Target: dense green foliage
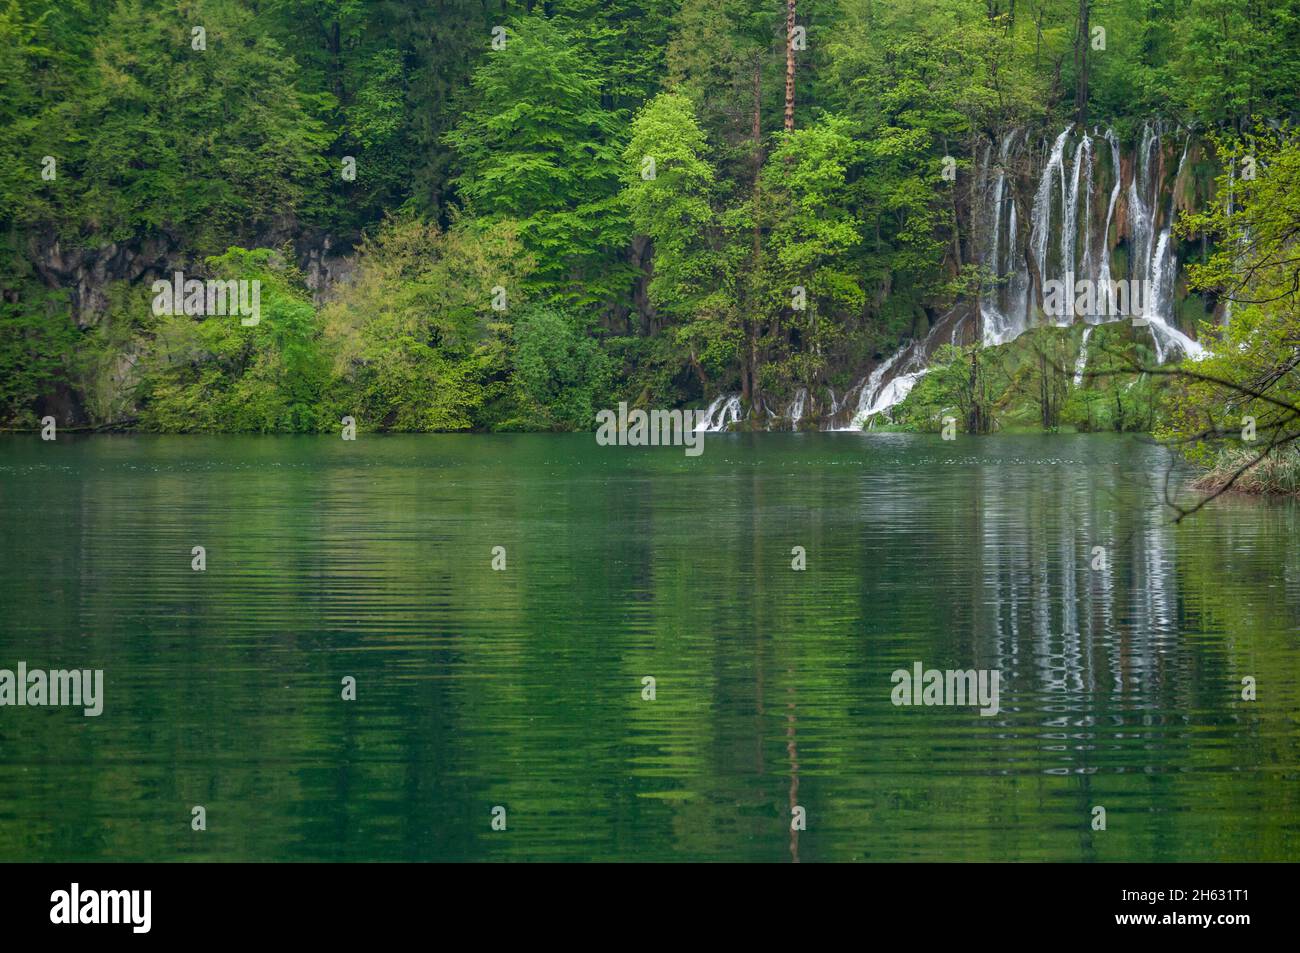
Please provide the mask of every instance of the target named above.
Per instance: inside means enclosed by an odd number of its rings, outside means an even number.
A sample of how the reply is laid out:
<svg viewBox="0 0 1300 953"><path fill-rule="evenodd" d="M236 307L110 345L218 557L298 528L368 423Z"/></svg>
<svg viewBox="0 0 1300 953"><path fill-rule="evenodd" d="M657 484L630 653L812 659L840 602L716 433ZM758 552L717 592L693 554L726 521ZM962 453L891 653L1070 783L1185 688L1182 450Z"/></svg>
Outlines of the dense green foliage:
<svg viewBox="0 0 1300 953"><path fill-rule="evenodd" d="M51 410L72 422L187 430L317 431L351 414L362 428L421 430L588 428L592 409L620 399L676 406L739 390L749 404L787 398L799 388L846 387L872 358L931 327L970 283L958 197L941 175L946 155L968 170L977 141L1013 124L1111 120L1122 130L1155 113L1221 131L1225 151L1268 120L1294 119L1300 99L1300 0L1021 0L805 0L797 5L792 128L786 128L786 4L763 0L587 0L402 3L389 0L0 0L0 422L27 427ZM247 328L225 316L153 316L143 289L172 272L263 281L263 323ZM326 248L356 251L348 276L325 296L307 261ZM1046 397L1045 426L1072 414L1082 426L1115 427L1115 421L1065 393ZM1027 369L1005 387L1031 387Z"/></svg>
<svg viewBox="0 0 1300 953"><path fill-rule="evenodd" d="M1149 431L1156 425L1168 379L1133 371L1155 364L1146 336L1135 333L1130 325L1119 322L1092 327L1087 346L1086 372L1080 373L1070 367L1081 347L1082 328L1043 327L1029 331L1012 342L995 347L945 345L937 350L927 371L905 400L888 414L896 424L910 430L942 432L946 417L953 419L952 428L964 430L976 403L986 406L991 427L1004 431L1027 430L1095 432ZM972 359L977 360L981 373L972 379Z"/></svg>
<svg viewBox="0 0 1300 953"><path fill-rule="evenodd" d="M1224 296L1234 304L1230 320L1223 326L1204 329L1209 352L1205 360L1178 373L1163 434L1181 443L1191 457L1215 467L1217 485L1276 483L1294 492L1297 442L1300 438L1300 143L1290 130L1283 129L1220 148L1232 161L1220 181L1219 198L1210 208L1179 223L1187 233L1208 232L1217 238L1217 252L1206 261L1189 269L1193 284ZM1284 479L1264 478L1254 468L1280 466L1292 474ZM1256 176L1241 178L1235 173L1248 163L1256 167Z"/></svg>

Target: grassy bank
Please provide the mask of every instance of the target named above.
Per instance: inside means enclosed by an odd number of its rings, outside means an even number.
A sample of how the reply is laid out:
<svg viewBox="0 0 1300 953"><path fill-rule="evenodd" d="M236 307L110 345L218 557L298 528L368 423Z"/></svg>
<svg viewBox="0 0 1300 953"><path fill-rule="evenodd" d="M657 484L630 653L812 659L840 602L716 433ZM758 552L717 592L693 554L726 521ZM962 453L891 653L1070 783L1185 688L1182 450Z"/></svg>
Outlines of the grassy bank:
<svg viewBox="0 0 1300 953"><path fill-rule="evenodd" d="M943 346L935 353L931 368L904 400L877 423L915 432L940 432L946 418L954 418L959 432L968 430L972 413L977 407L990 432L1151 432L1158 426L1165 380L1133 370L1156 365L1146 332L1122 321L1104 325L1036 328L1001 346ZM1088 333L1085 359L1081 361L1085 329Z"/></svg>
<svg viewBox="0 0 1300 953"><path fill-rule="evenodd" d="M1220 451L1210 469L1193 484L1197 489L1210 492L1218 492L1228 489L1238 492L1262 495L1300 495L1300 452L1293 444L1271 451L1258 460L1264 451L1263 447L1231 447Z"/></svg>

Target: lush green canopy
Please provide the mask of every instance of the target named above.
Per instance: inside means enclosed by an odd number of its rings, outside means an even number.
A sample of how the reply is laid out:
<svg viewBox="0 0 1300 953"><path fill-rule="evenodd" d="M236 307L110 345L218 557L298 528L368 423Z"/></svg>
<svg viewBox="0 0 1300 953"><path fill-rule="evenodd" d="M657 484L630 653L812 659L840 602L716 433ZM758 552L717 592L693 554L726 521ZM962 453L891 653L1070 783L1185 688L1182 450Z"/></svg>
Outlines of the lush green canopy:
<svg viewBox="0 0 1300 953"><path fill-rule="evenodd" d="M621 399L676 405L739 389L747 400L787 398L800 387L846 387L872 357L927 329L962 290L961 212L940 174L947 156L967 170L977 141L1016 124L1106 120L1122 130L1155 113L1222 133L1226 147L1265 122L1296 118L1300 78L1300 0L803 0L796 5L797 36L786 34L786 4L763 0L585 0L401 3L390 0L0 0L0 418L24 427L55 406L87 424L137 423L162 429L308 430L333 426L345 412L376 429L581 428L590 409ZM264 280L272 328L151 315L141 286L180 267L195 274ZM359 254L329 301L308 265L328 249ZM792 129L785 122L788 66L794 69Z"/></svg>

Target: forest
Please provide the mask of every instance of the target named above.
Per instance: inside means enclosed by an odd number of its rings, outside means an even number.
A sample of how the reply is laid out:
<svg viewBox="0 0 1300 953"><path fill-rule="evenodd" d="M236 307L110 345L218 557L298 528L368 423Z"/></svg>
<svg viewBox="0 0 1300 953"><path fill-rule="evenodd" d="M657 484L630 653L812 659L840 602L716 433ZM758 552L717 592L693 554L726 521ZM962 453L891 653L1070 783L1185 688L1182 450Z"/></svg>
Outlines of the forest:
<svg viewBox="0 0 1300 953"><path fill-rule="evenodd" d="M412 862L1295 862L1300 838L1300 0L0 0L0 754L0 860L47 863ZM1045 927L1106 920L1121 909L1041 877ZM55 672L60 693L17 693Z"/></svg>
<svg viewBox="0 0 1300 953"><path fill-rule="evenodd" d="M1054 405L1111 408L1091 426L1154 430L1195 448L1251 413L1277 450L1295 439L1300 151L1290 127L1300 107L1300 0L561 0L546 3L362 0L2 0L0 21L0 423L33 430L47 413L68 427L176 432L327 432L348 414L366 431L592 430L601 407L702 407L725 393L738 395L736 427L753 426L800 394L825 405L908 341L919 341L999 278L980 262L973 183L982 152L1017 129L1052 138L1068 123L1134 145L1152 120L1194 132L1213 166L1204 202L1179 217L1175 239L1199 250L1180 280L1206 297L1213 322L1184 330L1210 347L1190 378L1118 333L1112 363L1142 369L1142 415L1107 396L1104 373L1071 390L1067 354L1054 366L1040 343L1022 374L977 376L984 345L977 330L954 338L893 424L935 430L938 409L959 406L967 430L989 429L1015 387L1033 391L1043 426L1060 424ZM150 285L178 270L200 279L260 281L262 319L252 327L224 315L155 314ZM1259 166L1258 176L1237 175L1238 156Z"/></svg>

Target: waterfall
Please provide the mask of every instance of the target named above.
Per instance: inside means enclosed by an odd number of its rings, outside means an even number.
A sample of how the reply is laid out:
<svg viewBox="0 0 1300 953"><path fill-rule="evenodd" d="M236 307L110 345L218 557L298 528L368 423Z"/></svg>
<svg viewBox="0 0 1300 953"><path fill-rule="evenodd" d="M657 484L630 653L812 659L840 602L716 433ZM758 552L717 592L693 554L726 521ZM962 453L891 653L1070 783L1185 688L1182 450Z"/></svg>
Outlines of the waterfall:
<svg viewBox="0 0 1300 953"><path fill-rule="evenodd" d="M706 408L703 419L699 423L696 428L697 431L708 431L715 416L718 409L727 398L727 395L720 395Z"/></svg>
<svg viewBox="0 0 1300 953"><path fill-rule="evenodd" d="M860 391L858 405L849 426L850 430L860 430L863 424L870 415L871 409L881 388L881 382L884 376L893 366L910 348L910 344L905 346L882 362L873 370Z"/></svg>
<svg viewBox="0 0 1300 953"><path fill-rule="evenodd" d="M1060 244L1062 278L1072 299L1076 266L1076 246L1078 235L1078 212L1081 175L1084 164L1088 166L1088 186L1085 194L1084 221L1088 218L1088 201L1091 191L1091 173L1092 141L1085 129L1082 141L1076 150L1068 195L1065 186L1063 161L1061 165L1063 208ZM1073 323L1074 314L1072 307L1069 312L1058 316L1058 323L1065 325ZM1088 247L1085 237L1084 252L1084 262L1085 276L1091 279L1091 274L1087 272Z"/></svg>
<svg viewBox="0 0 1300 953"><path fill-rule="evenodd" d="M1177 184L1182 175L1190 145L1190 135L1184 145L1171 192L1168 216L1146 268L1147 292L1143 317L1149 327L1155 347L1157 363L1164 363L1173 352L1180 351L1194 359L1200 359L1204 353L1202 347L1173 325L1177 261L1172 248L1172 226L1176 210ZM1153 184L1152 201L1147 213L1152 217L1159 200L1157 180ZM1146 225L1145 234L1154 234L1154 217Z"/></svg>
<svg viewBox="0 0 1300 953"><path fill-rule="evenodd" d="M739 422L741 418L741 405L740 396L723 394L715 398L704 412L704 419L696 426L696 432L714 432L726 430L731 423Z"/></svg>
<svg viewBox="0 0 1300 953"><path fill-rule="evenodd" d="M1114 181L1108 204L1106 220L1099 253L1099 284L1105 296L1104 316L1112 316L1116 313L1117 305L1115 295L1111 287L1111 275L1110 260L1111 256L1110 231L1116 205L1121 191L1122 167L1118 140L1111 129L1107 129L1105 136L1110 145ZM1099 315L1099 321L1104 319Z"/></svg>
<svg viewBox="0 0 1300 953"><path fill-rule="evenodd" d="M1192 134L1155 119L1142 124L1129 168L1125 166L1123 148L1114 128L1087 129L1072 123L1039 141L1023 126L985 139L977 149L969 215L971 260L980 267L981 284L973 299L963 300L924 340L908 343L889 356L839 398L830 394L831 418L822 423L828 429L858 429L902 400L924 373L928 357L940 341L958 344L967 319L977 320L977 337L986 347L1010 343L1035 324L1086 322L1073 380L1082 384L1091 326L1129 319L1119 314L1119 299L1111 285L1119 279L1134 282L1131 305L1139 300L1160 364L1184 355L1198 360L1204 348L1176 326L1177 246L1173 233L1178 184L1185 174ZM1080 317L1070 312L1046 317L1041 313L1046 283L1060 281L1073 300L1076 278L1090 281L1096 306ZM812 404L809 393L798 393L785 415L796 429ZM1175 135L1183 142L1171 196L1162 191L1170 180L1166 172ZM1127 268L1116 277L1112 255L1115 246L1124 245ZM710 407L710 427L727 416L725 402ZM1110 175L1108 196L1100 193Z"/></svg>
<svg viewBox="0 0 1300 953"><path fill-rule="evenodd" d="M1122 187L1122 168L1119 141L1110 128L1102 136L1109 144L1114 180L1108 202L1105 228L1094 252L1092 230L1095 154L1093 137L1085 129L1071 158L1067 160L1072 123L1054 139L1035 194L1029 249L1043 283L1060 279L1071 298L1076 278L1090 280L1098 294L1098 312L1083 317L1091 325L1114 320L1118 304L1110 286L1112 280L1110 234ZM1177 267L1172 231L1177 195L1170 196L1169 213L1163 229L1157 232L1157 215L1160 208L1162 127L1158 121L1143 124L1128 190L1128 218L1129 278L1143 282L1144 315L1152 333L1158 361L1162 363L1179 353L1199 359L1204 349L1174 325L1174 308ZM1028 322L1007 322L990 329L986 324L985 344L999 344L1016 338ZM1059 230L1056 243L1060 261L1054 264L1048 251L1054 220ZM1183 147L1175 183L1182 175L1190 145L1189 133ZM1074 321L1070 313L1049 318L1066 326ZM1055 217L1059 193L1060 215Z"/></svg>
<svg viewBox="0 0 1300 953"><path fill-rule="evenodd" d="M1145 303L1144 318L1154 327L1155 322L1160 321L1166 306L1166 299L1173 297L1166 294L1166 284L1172 277L1169 266L1172 262L1172 254L1169 250L1170 230L1167 226L1160 234L1155 251L1149 264L1147 297ZM1163 361L1160 336L1153 331L1157 352L1157 361Z"/></svg>
<svg viewBox="0 0 1300 953"><path fill-rule="evenodd" d="M903 383L893 386L898 379L909 375L901 374L886 383L885 377L905 355L914 350L915 342L909 342L874 368L860 387L857 405L850 421L846 427L833 429L860 431L868 419L899 402L910 392L911 387L924 372L923 368L910 369L914 375L910 383Z"/></svg>
<svg viewBox="0 0 1300 953"><path fill-rule="evenodd" d="M798 430L798 425L804 414L808 393L807 389L801 387L797 392L794 399L791 403L788 416L791 418L791 430Z"/></svg>
<svg viewBox="0 0 1300 953"><path fill-rule="evenodd" d="M942 337L944 321L952 318L954 312L950 312L933 327L925 339L908 343L879 364L860 385L857 404L853 415L846 426L825 428L837 431L843 430L858 431L875 417L902 402L929 369L926 365L927 355Z"/></svg>
<svg viewBox="0 0 1300 953"><path fill-rule="evenodd" d="M991 238L979 259L985 273L993 276L994 280L991 286L980 294L979 308L983 317L984 339L1011 339L1023 330L1023 325L1016 316L1001 307L1001 279L1012 267L1015 257L1016 233L1016 220L1014 197L1011 203L1010 222L1007 233L1005 263L1002 253L1002 222L1005 197L1012 187L1007 180L1007 168L1010 150L1020 130L1013 130L1003 135L997 154L997 171L988 220L985 225ZM986 147L980 174L981 194L988 179L991 145ZM1014 303L1014 293L1009 298Z"/></svg>
<svg viewBox="0 0 1300 953"><path fill-rule="evenodd" d="M1073 126L1072 122L1062 131L1053 144L1047 163L1043 170L1033 204L1030 243L1040 279L1046 282L1048 258L1047 253L1053 203L1052 194L1054 181L1059 178L1062 190L1062 204L1065 205L1064 186L1063 155L1066 141ZM986 336L984 343L1006 343L1002 340L990 342Z"/></svg>
<svg viewBox="0 0 1300 953"><path fill-rule="evenodd" d="M1095 279L1094 257L1092 253L1092 206L1094 191L1094 171L1095 161L1093 139L1086 135L1081 148L1084 154L1083 162L1085 183L1082 216L1083 229L1082 248L1082 261L1084 270L1090 279Z"/></svg>
<svg viewBox="0 0 1300 953"><path fill-rule="evenodd" d="M902 402L908 395L916 383L927 373L928 368L919 366L914 369L898 375L885 384L864 414L864 419L870 419Z"/></svg>
<svg viewBox="0 0 1300 953"><path fill-rule="evenodd" d="M1007 267L1011 272L1007 293L1008 303L1008 325L1011 330L1010 339L1027 329L1032 308L1030 303L1031 287L1031 279L1024 255L1019 245L1019 235L1016 203L1012 200L1008 228Z"/></svg>
<svg viewBox="0 0 1300 953"><path fill-rule="evenodd" d="M1073 384L1077 387L1082 384L1086 367L1087 357L1087 347L1088 339L1092 330L1092 326L1086 326L1083 331L1080 351L1075 364L1074 371Z"/></svg>
<svg viewBox="0 0 1300 953"><path fill-rule="evenodd" d="M720 431L725 430L732 423L738 423L741 419L741 401L739 395L732 395L725 404L714 429Z"/></svg>
<svg viewBox="0 0 1300 953"><path fill-rule="evenodd" d="M1146 182L1151 176L1150 152L1155 139L1155 133L1150 123L1144 123L1140 147L1135 155L1134 172L1129 186L1130 260L1130 277L1145 278L1151 255L1153 223L1153 210L1144 204L1143 195L1147 188ZM1143 273L1139 275L1136 271L1139 262L1143 265Z"/></svg>
<svg viewBox="0 0 1300 953"><path fill-rule="evenodd" d="M1009 137L1004 140L999 152L999 161L997 179L997 183L994 190L994 199L991 228L991 239L989 251L991 261L997 274L1002 275L1001 262L999 254L1001 217L1004 192L1006 188L1006 175L1005 166Z"/></svg>

